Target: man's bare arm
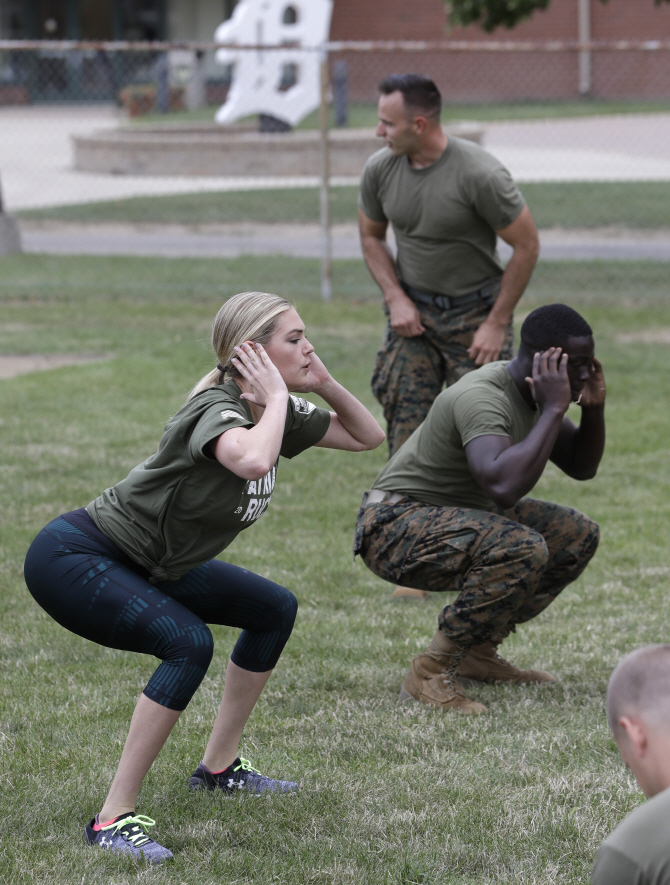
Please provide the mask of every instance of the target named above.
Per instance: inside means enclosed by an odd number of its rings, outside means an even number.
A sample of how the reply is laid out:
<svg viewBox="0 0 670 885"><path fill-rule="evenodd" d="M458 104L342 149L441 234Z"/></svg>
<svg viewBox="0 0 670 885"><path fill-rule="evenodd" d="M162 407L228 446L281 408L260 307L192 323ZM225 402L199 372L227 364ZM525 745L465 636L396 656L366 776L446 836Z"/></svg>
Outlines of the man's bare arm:
<svg viewBox="0 0 670 885"><path fill-rule="evenodd" d="M541 410L539 419L526 438L515 444L510 437L490 435L477 437L466 445L465 451L471 473L479 485L494 502L504 509L508 509L531 490L540 478L553 451L563 425L565 413L570 403L570 385L567 372L567 354L561 355L560 348L551 348L545 352L536 354L533 361L532 388L535 400Z"/></svg>
<svg viewBox="0 0 670 885"><path fill-rule="evenodd" d="M419 310L401 287L396 273L394 260L386 239L388 222L376 222L368 218L359 210L359 226L361 245L366 264L373 278L381 290L388 308L390 325L399 336L406 337L414 337L422 334L425 330L421 322Z"/></svg>
<svg viewBox="0 0 670 885"><path fill-rule="evenodd" d="M526 205L519 216L508 226L495 232L514 249L503 274L500 291L487 319L481 325L473 337L473 342L468 351L468 355L479 366L498 359L503 343L505 331L513 312L529 281L538 258L540 249L537 230L529 209Z"/></svg>

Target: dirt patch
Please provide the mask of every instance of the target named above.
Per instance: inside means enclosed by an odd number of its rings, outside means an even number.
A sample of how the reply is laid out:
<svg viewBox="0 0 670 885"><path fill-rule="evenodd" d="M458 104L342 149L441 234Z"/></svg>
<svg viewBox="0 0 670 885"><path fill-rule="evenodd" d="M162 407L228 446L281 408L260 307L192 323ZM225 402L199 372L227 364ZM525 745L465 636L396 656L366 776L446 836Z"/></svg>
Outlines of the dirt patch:
<svg viewBox="0 0 670 885"><path fill-rule="evenodd" d="M60 354L50 355L26 354L28 355L0 355L0 379L7 379L30 373L49 370L66 366L99 362L109 359L109 357L97 355Z"/></svg>
<svg viewBox="0 0 670 885"><path fill-rule="evenodd" d="M634 343L659 344L670 344L670 329L659 329L655 330L648 330L635 333L626 333L618 335L616 339L619 343L629 344Z"/></svg>

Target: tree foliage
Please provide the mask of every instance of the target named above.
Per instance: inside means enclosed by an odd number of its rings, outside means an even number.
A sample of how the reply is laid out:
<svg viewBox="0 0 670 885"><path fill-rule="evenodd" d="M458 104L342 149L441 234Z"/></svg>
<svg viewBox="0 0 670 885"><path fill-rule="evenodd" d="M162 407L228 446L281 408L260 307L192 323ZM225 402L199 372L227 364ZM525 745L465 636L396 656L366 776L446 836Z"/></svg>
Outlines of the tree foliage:
<svg viewBox="0 0 670 885"><path fill-rule="evenodd" d="M443 0L450 9L449 21L453 26L462 26L477 23L487 32L491 32L500 27L512 28L538 10L544 10L548 8L551 0ZM654 4L660 6L664 1L669 4L670 0L654 0ZM604 4L608 0L599 0Z"/></svg>

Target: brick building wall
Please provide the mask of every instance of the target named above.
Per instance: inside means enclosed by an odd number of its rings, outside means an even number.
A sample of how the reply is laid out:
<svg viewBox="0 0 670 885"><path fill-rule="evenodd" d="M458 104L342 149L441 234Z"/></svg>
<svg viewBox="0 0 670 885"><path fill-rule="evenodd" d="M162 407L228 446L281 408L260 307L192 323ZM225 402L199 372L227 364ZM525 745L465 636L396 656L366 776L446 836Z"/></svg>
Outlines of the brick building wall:
<svg viewBox="0 0 670 885"><path fill-rule="evenodd" d="M554 100L577 98L580 94L579 55L576 51L546 52L532 51L507 53L476 52L404 53L347 54L351 97L355 100L375 101L377 81L389 73L412 70L428 74L434 78L448 102L482 102L500 100ZM500 29L489 35L479 27L450 28L443 0L334 0L330 38L334 40L441 40L494 42L508 40L538 41L578 39L578 0L553 0L548 10L536 12L532 17L512 30ZM621 52L595 50L590 55L590 96L601 98L670 98L670 52L627 51ZM590 0L591 40L597 41L670 39L670 3L654 4L653 0L611 0L607 3Z"/></svg>
<svg viewBox="0 0 670 885"><path fill-rule="evenodd" d="M332 40L374 40L407 39L411 40L442 39L445 35L447 20L445 7L440 0L353 0L334 0L330 35Z"/></svg>

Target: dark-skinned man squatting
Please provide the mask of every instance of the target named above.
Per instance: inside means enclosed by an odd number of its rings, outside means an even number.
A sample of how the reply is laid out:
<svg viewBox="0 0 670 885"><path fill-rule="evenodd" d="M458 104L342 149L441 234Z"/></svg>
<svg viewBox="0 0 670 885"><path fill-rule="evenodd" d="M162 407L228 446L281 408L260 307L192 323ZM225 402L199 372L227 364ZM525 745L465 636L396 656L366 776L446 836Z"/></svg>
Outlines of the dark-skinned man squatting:
<svg viewBox="0 0 670 885"><path fill-rule="evenodd" d="M456 590L458 597L440 613L438 630L427 649L413 660L400 697L466 713L485 712L486 707L467 698L459 681L533 683L555 681L543 670L520 670L497 654L500 643L519 625L539 615L584 569L598 548L599 528L591 519L571 508L525 497L537 483L549 459L574 480L594 478L605 447L605 384L601 363L595 358L592 328L574 309L556 303L534 310L523 323L518 355L509 362L493 362L469 374L438 395L425 420L384 467L363 499L357 522L354 549L374 573L388 581L435 592ZM565 415L572 401L582 408L578 427Z"/></svg>

